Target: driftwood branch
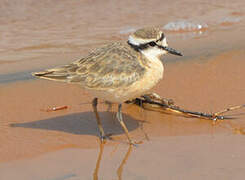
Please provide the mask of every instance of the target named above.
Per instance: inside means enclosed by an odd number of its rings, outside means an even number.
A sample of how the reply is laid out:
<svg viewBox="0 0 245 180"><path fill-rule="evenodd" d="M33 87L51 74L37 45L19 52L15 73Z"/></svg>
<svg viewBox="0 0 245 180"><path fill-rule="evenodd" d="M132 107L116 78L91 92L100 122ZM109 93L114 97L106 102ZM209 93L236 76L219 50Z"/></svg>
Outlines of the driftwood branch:
<svg viewBox="0 0 245 180"><path fill-rule="evenodd" d="M147 94L145 95L130 101L125 102L129 104L134 104L139 106L145 109L155 111L166 112L170 112L189 117L202 118L202 119L217 120L234 119L233 117L227 116L226 116L221 115L227 112L243 108L245 107L245 103L244 105L235 106L228 108L225 109L215 113L210 114L210 113L197 112L193 111L186 110L179 107L174 104L173 100L169 99L162 98L158 95L154 93L150 94Z"/></svg>

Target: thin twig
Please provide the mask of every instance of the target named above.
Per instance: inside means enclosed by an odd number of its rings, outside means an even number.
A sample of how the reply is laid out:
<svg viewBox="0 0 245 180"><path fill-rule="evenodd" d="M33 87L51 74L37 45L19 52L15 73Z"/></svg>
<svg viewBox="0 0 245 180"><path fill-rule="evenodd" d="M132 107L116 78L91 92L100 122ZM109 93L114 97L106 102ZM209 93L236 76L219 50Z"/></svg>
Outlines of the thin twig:
<svg viewBox="0 0 245 180"><path fill-rule="evenodd" d="M238 109L244 108L245 107L245 103L244 105L235 106L222 110L213 114L217 115L224 114L224 113Z"/></svg>
<svg viewBox="0 0 245 180"><path fill-rule="evenodd" d="M135 104L146 109L150 110L154 109L155 110L161 110L168 111L180 114L191 117L208 119L216 121L214 120L234 119L231 117L225 116L221 116L221 114L223 114L229 111L231 111L243 108L245 107L245 103L244 105L236 106L231 107L218 112L212 114L200 112L191 111L183 109L175 105L174 104L172 100L167 100L154 93L152 94L148 94L130 101L125 102L128 103Z"/></svg>

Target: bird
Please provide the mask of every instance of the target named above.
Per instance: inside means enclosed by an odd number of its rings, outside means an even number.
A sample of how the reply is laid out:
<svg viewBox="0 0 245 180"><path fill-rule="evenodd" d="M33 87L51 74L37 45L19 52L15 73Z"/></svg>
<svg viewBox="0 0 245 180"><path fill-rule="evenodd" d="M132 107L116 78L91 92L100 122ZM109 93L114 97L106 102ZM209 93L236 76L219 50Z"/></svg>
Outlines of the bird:
<svg viewBox="0 0 245 180"><path fill-rule="evenodd" d="M182 53L174 49L169 47L165 36L161 29L157 27L145 27L137 30L131 34L126 42L112 42L102 46L92 51L86 56L69 64L45 70L41 72L36 72L31 75L33 75L40 78L68 83L79 84L93 96L92 105L97 122L100 135L101 142L108 138L102 126L101 120L97 109L98 99L118 104L118 110L116 116L127 137L129 144L135 144L135 142L131 140L128 130L123 120L122 111L122 104L127 101L141 96L148 92L162 79L164 72L164 68L161 56L168 53L182 57Z"/></svg>

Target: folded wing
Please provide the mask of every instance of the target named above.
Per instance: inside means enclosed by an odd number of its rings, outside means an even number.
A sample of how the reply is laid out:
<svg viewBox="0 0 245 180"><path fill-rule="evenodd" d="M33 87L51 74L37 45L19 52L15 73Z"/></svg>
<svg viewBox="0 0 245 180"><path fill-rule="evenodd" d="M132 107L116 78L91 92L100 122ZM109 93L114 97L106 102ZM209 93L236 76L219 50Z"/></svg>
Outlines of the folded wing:
<svg viewBox="0 0 245 180"><path fill-rule="evenodd" d="M78 61L76 61L70 64L47 70L42 72L39 72L32 74L38 77L51 80L82 84L85 88L96 89L105 89L113 87L114 88L120 87L127 86L133 83L139 79L143 76L146 70L144 66L146 63L145 59L140 54L136 52L128 46L124 44L120 43L113 43L96 50L92 52L87 56Z"/></svg>

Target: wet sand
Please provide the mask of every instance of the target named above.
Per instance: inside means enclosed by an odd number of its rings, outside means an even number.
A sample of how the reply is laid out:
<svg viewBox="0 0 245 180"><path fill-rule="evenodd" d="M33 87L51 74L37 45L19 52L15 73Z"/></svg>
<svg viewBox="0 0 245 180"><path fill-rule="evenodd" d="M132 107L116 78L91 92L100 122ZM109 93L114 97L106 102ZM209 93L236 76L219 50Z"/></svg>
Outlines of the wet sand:
<svg viewBox="0 0 245 180"><path fill-rule="evenodd" d="M165 72L163 80L152 90L163 97L173 99L177 105L185 109L212 113L234 105L240 105L245 103L245 57L244 44L245 30L243 1L237 0L230 4L219 1L212 3L203 3L191 1L178 2L166 1L169 6L154 6L150 3L137 2L137 6L131 4L130 8L124 1L117 5L111 2L102 5L99 1L91 7L89 1L83 2L68 1L58 6L50 1L43 1L33 5L30 0L20 4L19 9L15 9L15 3L1 3L2 7L6 6L9 11L1 11L0 21L4 26L0 26L0 170L0 179L7 180L21 179L26 180L53 180L110 179L228 179L244 179L245 148L244 143L245 113L244 109L228 113L237 119L218 122L214 125L212 121L178 116L171 114L147 111L133 105L123 105L124 118L132 139L144 142L136 147L129 148L126 138L119 124L115 118L116 105L110 109L101 101L99 105L99 109L105 131L113 134L113 140L108 141L102 148L100 145L96 121L91 106L92 97L79 86L37 79L33 78L30 73L36 71L77 60L88 53L91 49L110 41L127 39L128 30L147 25L158 25L162 26L168 22L184 18L203 21L208 24L208 29L202 32L165 32L171 46L181 51L185 55L182 59L169 55L164 58L165 66ZM69 108L58 111L47 112L50 108L66 106ZM154 9L154 13L147 15L139 9L143 8L148 12ZM113 12L105 12L104 8L111 9ZM194 9L188 6L201 5ZM155 0L155 5L163 2ZM22 11L28 9L29 14ZM67 15L61 19L60 15ZM228 16L230 20L223 20ZM96 9L97 15L93 13Z"/></svg>
<svg viewBox="0 0 245 180"><path fill-rule="evenodd" d="M97 158L99 145L97 125L91 109L91 97L78 86L41 80L30 81L2 85L0 90L1 98L1 125L0 140L1 144L0 155L1 162L0 166L2 179L13 179L20 176L24 179L32 179L36 176L40 179L66 179L79 179L83 177L91 180ZM214 126L211 121L192 118L187 118L153 112L145 111L132 105L125 105L123 110L126 123L134 140L143 140L143 144L133 149L122 175L127 179L155 179L159 178L178 179L182 177L199 178L218 178L229 179L234 176L241 177L244 159L244 136L234 133L233 128L245 128L244 114L235 120L221 122ZM177 104L187 109L208 112L215 112L226 107L244 103L245 95L244 51L229 51L206 60L167 63L164 80L153 90L162 96L174 99ZM103 125L107 133L113 133L113 140L106 143L99 173L102 177L113 179L122 160L128 149L127 140L113 114L108 112L105 104L100 104ZM44 111L49 108L67 105L69 109L52 112ZM33 169L32 173L23 172L26 167ZM145 139L144 132L149 136L150 142ZM235 114L245 112L236 110ZM54 167L51 171L47 166ZM13 176L12 171L17 172ZM114 113L116 108L112 107Z"/></svg>

